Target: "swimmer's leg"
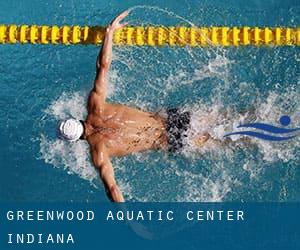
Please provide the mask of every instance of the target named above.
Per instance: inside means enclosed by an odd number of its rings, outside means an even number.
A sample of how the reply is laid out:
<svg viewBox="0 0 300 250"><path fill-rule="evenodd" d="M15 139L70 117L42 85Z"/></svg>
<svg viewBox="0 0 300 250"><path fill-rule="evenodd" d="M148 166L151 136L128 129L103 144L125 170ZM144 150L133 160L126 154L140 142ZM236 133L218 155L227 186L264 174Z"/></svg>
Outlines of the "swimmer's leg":
<svg viewBox="0 0 300 250"><path fill-rule="evenodd" d="M205 134L197 135L192 141L195 147L199 148L205 146L205 145L207 142L211 142L215 145L224 146L232 146L236 147L245 146L249 148L254 145L253 141L251 141L251 139L247 137L243 137L236 141L232 141L232 140L228 138L229 139L222 140L214 138L208 133L203 133Z"/></svg>
<svg viewBox="0 0 300 250"><path fill-rule="evenodd" d="M224 140L216 138L214 138L208 131L206 132L204 131L200 134L195 135L192 139L192 143L193 143L195 147L202 147L207 143L209 142L220 146L238 146L242 145L246 146L250 146L254 144L252 140L248 137L242 137L238 140L236 141L232 141L229 137ZM199 127L206 127L208 123L212 128L214 124L218 124L218 119L220 114L211 114L211 115L198 118L196 118ZM257 119L255 109L250 109L246 110L242 111L244 112L240 112L240 114L246 116L248 121L254 121ZM228 116L227 112L224 112L220 115L226 120Z"/></svg>
<svg viewBox="0 0 300 250"><path fill-rule="evenodd" d="M203 134L198 135L192 140L194 145L194 146L199 147L205 146L204 145L211 137L209 133L205 133Z"/></svg>
<svg viewBox="0 0 300 250"><path fill-rule="evenodd" d="M200 133L193 136L192 141L192 142L195 147L202 147L210 140L216 141L215 140L211 135L210 135L208 131L204 131ZM198 125L196 126L202 127L206 127L208 123L209 124L215 124L216 122L216 117L212 115L203 117L199 118L196 118Z"/></svg>

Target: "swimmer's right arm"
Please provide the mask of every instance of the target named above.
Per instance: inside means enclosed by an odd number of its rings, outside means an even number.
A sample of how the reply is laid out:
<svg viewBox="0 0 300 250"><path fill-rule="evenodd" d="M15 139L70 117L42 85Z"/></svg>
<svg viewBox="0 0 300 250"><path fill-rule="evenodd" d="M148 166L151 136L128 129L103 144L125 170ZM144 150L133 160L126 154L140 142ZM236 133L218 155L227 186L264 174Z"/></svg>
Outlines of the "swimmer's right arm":
<svg viewBox="0 0 300 250"><path fill-rule="evenodd" d="M124 202L124 199L122 194L115 180L113 167L106 149L105 145L101 144L103 145L98 146L93 150L92 155L93 161L95 166L99 171L100 177L105 187L107 195L111 201L116 202Z"/></svg>
<svg viewBox="0 0 300 250"><path fill-rule="evenodd" d="M109 69L111 64L112 58L112 50L113 38L114 32L118 29L125 27L128 23L119 23L130 13L127 11L125 11L115 18L107 28L106 30L104 42L96 61L96 76L94 86L94 91L99 95L105 100L107 92L107 77Z"/></svg>

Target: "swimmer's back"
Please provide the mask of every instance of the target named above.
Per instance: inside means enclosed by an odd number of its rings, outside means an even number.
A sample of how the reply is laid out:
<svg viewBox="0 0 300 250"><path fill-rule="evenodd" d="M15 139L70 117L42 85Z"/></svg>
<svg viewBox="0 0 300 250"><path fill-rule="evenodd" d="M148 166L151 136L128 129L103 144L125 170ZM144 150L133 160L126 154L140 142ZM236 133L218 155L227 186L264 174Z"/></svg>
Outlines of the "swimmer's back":
<svg viewBox="0 0 300 250"><path fill-rule="evenodd" d="M101 129L101 138L99 137L100 133L96 133L93 135L95 138L88 140L91 143L97 143L103 140L111 156L120 156L136 152L138 152L165 146L166 142L165 128L165 124L163 119L151 113L123 105L117 104L103 103L101 108L91 109L86 121L90 124L97 130L97 128Z"/></svg>

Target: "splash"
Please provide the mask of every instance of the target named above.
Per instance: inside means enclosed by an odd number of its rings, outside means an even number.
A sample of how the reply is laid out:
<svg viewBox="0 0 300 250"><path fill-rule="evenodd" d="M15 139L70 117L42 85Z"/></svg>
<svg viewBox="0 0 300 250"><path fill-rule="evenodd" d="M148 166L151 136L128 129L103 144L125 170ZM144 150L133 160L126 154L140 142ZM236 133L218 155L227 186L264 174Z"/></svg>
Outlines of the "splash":
<svg viewBox="0 0 300 250"><path fill-rule="evenodd" d="M91 164L88 145L84 141L80 141L71 144L56 138L56 134L53 138L42 133L39 139L40 145L40 158L44 160L46 164L50 164L56 167L62 168L70 174L75 174L84 179L91 182L94 186L94 181L98 175L94 168ZM78 119L84 119L86 114L86 110L85 108L87 95L76 92L74 93L64 93L45 110L45 114L48 118L49 126L52 126L52 130L55 131L55 127L53 128L57 124L59 120L71 117L75 117Z"/></svg>
<svg viewBox="0 0 300 250"><path fill-rule="evenodd" d="M84 93L74 92L76 93L64 93L46 109L45 114L49 115L58 120L68 119L66 118L73 117L79 119L84 119L87 114L87 112L85 108L84 108L86 101L87 95L88 94Z"/></svg>
<svg viewBox="0 0 300 250"><path fill-rule="evenodd" d="M236 127L245 128L239 124L244 124L250 121L255 121L250 124L260 124L259 121L270 121L270 123L276 123L280 117L281 118L284 113L288 112L291 116L295 126L299 126L299 119L300 107L296 104L300 102L300 94L288 88L286 91L279 94L272 91L266 99L266 101L258 102L254 108L247 112L241 113L231 108L226 108L223 103L215 103L209 106L203 103L197 105L193 107L185 107L185 110L192 110L191 128L188 133L188 137L186 143L188 146L186 150L188 154L191 150L204 152L208 149L218 147L222 144L224 144L226 139L225 136ZM297 157L296 151L299 147L300 138L295 136L291 142L287 143L276 143L264 141L254 138L247 140L248 143L240 144L246 151L249 143L258 146L264 156L264 160L272 162L280 159L286 162ZM197 136L207 132L209 133L214 143L209 143L201 149L195 148L193 141ZM238 142L245 137L242 130L240 134L232 134L231 139L234 142ZM275 132L294 132L299 130L297 129L291 130L291 129L276 128ZM225 147L231 147L231 145L227 143ZM274 128L272 127L273 134L274 133ZM287 157L282 157L284 155Z"/></svg>
<svg viewBox="0 0 300 250"><path fill-rule="evenodd" d="M83 142L78 142L70 145L69 143L67 146L65 141L59 140L50 140L43 134L40 139L40 148L41 158L47 163L52 165L56 167L60 167L67 171L68 174L75 174L86 180L91 182L93 184L94 180L99 176L91 164L90 161L88 145Z"/></svg>
<svg viewBox="0 0 300 250"><path fill-rule="evenodd" d="M259 153L254 153L252 147L240 141L241 136L235 140L237 144L225 144L223 135L235 125L253 118L253 114L246 113L242 114L232 110L224 114L224 106L219 103L208 105L204 103L199 103L191 107L184 107L184 109L192 111L192 120L188 138L183 152L184 158L179 161L162 152L147 153L139 153L123 158L113 159L117 180L127 200L144 201L220 201L227 200L233 192L233 187L238 186L241 191L244 185L240 180L240 175L248 174L254 182L260 179L264 166L269 162L274 162L281 160L285 162L292 161L300 161L297 151L300 146L300 140L288 144L274 144L253 139L249 143L259 148ZM79 142L72 144L56 139L49 139L43 134L40 139L40 149L41 157L46 163L62 168L72 174L77 174L80 178L90 181L94 186L98 176L90 161L88 145L84 142ZM85 108L84 98L78 92L70 95L64 94L57 100L53 102L45 112L52 115L54 119L66 117L70 114L82 115ZM278 107L275 104L280 95L270 94L266 101L257 105L255 113L255 119L276 119L276 113L279 113L283 102ZM201 148L195 147L191 140L197 135L208 131L213 139ZM239 148L243 150L246 157L239 162L239 175L235 175L237 157ZM174 192L172 185L177 185L177 190L174 195L167 197L159 190L162 189L166 192ZM149 185L160 180L168 180L168 181L148 190ZM199 171L199 166L212 166L208 173ZM270 107L271 118L264 113L266 107ZM292 116L297 116L300 112L299 108L296 108ZM295 102L300 101L300 96L295 94ZM253 158L259 157L261 153L261 161L254 161ZM160 162L164 162L163 167Z"/></svg>

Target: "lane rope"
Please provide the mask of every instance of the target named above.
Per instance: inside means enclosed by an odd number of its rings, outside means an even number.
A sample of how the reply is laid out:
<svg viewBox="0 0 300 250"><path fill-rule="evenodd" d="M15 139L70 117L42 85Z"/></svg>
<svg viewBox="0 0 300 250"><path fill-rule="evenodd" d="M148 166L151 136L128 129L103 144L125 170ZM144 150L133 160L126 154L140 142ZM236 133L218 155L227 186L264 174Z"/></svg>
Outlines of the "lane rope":
<svg viewBox="0 0 300 250"><path fill-rule="evenodd" d="M134 27L126 27L115 32L114 37L114 44L118 45L139 46L183 46L197 47L214 46L245 46L249 45L256 46L300 46L300 27L188 27L180 26L176 27L172 26L150 26L146 27L138 26ZM62 44L66 45L89 44L102 44L104 37L106 28L98 26L60 26L13 25L0 25L0 44L14 44L19 43L24 44L28 43L33 44Z"/></svg>

